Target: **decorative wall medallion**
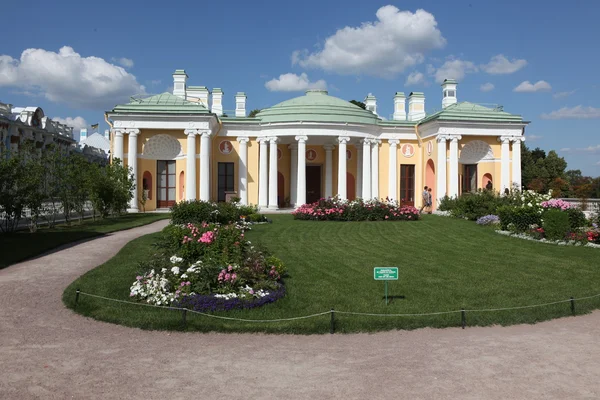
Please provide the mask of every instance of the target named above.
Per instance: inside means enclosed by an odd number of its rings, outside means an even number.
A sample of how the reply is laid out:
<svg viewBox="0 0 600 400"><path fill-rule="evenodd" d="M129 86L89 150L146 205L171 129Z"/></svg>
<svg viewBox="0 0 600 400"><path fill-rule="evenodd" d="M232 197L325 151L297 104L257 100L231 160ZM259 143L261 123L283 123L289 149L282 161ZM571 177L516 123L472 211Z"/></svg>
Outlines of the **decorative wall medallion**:
<svg viewBox="0 0 600 400"><path fill-rule="evenodd" d="M227 155L231 153L233 149L232 143L230 141L226 140L222 141L221 141L219 145L219 149L222 154Z"/></svg>
<svg viewBox="0 0 600 400"><path fill-rule="evenodd" d="M427 144L427 151L428 155L432 155L431 154L433 150L433 145L432 141L429 141Z"/></svg>
<svg viewBox="0 0 600 400"><path fill-rule="evenodd" d="M317 157L317 153L314 149L310 149L306 151L306 159L310 161L314 161Z"/></svg>
<svg viewBox="0 0 600 400"><path fill-rule="evenodd" d="M346 150L346 156L347 160L351 160L352 158L352 154L351 150Z"/></svg>
<svg viewBox="0 0 600 400"><path fill-rule="evenodd" d="M465 164L475 164L482 160L493 160L494 158L493 152L491 146L487 143L483 141L479 140L474 140L469 142L463 146L460 153L459 162Z"/></svg>
<svg viewBox="0 0 600 400"><path fill-rule="evenodd" d="M171 160L181 154L181 146L178 140L167 134L159 134L154 136L153 136L147 141L145 143L143 147L143 155L145 159L166 160Z"/></svg>
<svg viewBox="0 0 600 400"><path fill-rule="evenodd" d="M277 158L279 161L282 157L282 153L281 149L278 148L277 151Z"/></svg>
<svg viewBox="0 0 600 400"><path fill-rule="evenodd" d="M408 158L412 157L415 153L415 150L413 145L411 144L405 144L401 146L401 152L404 156L404 157Z"/></svg>

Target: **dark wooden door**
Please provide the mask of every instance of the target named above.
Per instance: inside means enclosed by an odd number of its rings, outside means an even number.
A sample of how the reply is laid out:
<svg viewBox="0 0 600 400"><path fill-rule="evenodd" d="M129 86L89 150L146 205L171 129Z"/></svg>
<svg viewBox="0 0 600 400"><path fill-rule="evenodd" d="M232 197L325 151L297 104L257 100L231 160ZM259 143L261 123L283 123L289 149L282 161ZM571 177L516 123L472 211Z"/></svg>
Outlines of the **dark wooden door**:
<svg viewBox="0 0 600 400"><path fill-rule="evenodd" d="M218 162L218 201L222 202L226 201L226 192L234 192L234 162Z"/></svg>
<svg viewBox="0 0 600 400"><path fill-rule="evenodd" d="M477 190L477 164L469 164L464 166L463 190L464 194L465 193Z"/></svg>
<svg viewBox="0 0 600 400"><path fill-rule="evenodd" d="M157 163L157 208L168 208L175 204L176 196L176 173L175 162L174 160L168 161L159 160Z"/></svg>
<svg viewBox="0 0 600 400"><path fill-rule="evenodd" d="M415 165L401 165L400 176L400 193L401 205L405 205L414 206L415 200Z"/></svg>
<svg viewBox="0 0 600 400"><path fill-rule="evenodd" d="M317 201L321 198L321 166L306 166L306 203L313 203Z"/></svg>

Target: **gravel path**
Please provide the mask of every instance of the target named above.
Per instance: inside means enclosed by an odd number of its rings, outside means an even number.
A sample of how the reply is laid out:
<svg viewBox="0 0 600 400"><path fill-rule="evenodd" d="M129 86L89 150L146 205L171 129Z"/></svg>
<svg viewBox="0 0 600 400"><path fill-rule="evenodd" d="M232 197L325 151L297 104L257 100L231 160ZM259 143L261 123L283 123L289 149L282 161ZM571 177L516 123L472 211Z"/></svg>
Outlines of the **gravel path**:
<svg viewBox="0 0 600 400"><path fill-rule="evenodd" d="M7 268L0 272L0 399L255 399L523 399L600 399L600 312L530 325L506 327L403 331L366 334L306 336L173 333L144 331L100 322L82 317L65 308L60 300L64 288L79 275L111 258L125 244L136 237L159 230L167 223L162 221L150 225L116 233Z"/></svg>

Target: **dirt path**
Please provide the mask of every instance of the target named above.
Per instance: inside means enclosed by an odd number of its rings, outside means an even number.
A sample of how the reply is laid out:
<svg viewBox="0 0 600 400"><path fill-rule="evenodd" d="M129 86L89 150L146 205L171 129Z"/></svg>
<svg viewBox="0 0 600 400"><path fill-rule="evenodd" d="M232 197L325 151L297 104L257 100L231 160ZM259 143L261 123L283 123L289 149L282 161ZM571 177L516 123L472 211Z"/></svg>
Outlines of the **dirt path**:
<svg viewBox="0 0 600 400"><path fill-rule="evenodd" d="M61 299L63 289L79 275L111 258L121 247L134 238L162 229L165 220L150 225L116 233L1 270L0 275L0 399L246 399L460 399L600 399L600 312L580 317L559 319L531 326L404 331L369 334L306 336L238 335L150 332L113 325L84 318L64 308Z"/></svg>

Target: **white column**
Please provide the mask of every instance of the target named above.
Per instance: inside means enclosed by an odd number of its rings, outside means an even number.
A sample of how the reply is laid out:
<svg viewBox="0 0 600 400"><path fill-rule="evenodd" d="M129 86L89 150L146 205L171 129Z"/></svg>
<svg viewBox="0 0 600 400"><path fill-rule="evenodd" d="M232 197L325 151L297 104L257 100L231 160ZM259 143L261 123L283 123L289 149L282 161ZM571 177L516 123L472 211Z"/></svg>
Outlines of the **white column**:
<svg viewBox="0 0 600 400"><path fill-rule="evenodd" d="M501 193L505 193L504 192L506 188L510 189L510 179L509 175L510 171L509 158L509 147L510 137L501 137L498 139L501 143Z"/></svg>
<svg viewBox="0 0 600 400"><path fill-rule="evenodd" d="M436 187L436 192L438 200L438 205L440 200L446 196L447 192L446 168L447 162L447 136L438 136L437 141L437 167L436 176L437 180Z"/></svg>
<svg viewBox="0 0 600 400"><path fill-rule="evenodd" d="M137 159L137 137L139 133L139 129L128 129L127 132L129 134L128 147L128 167L131 171L133 175L133 179L134 185L132 194L134 195L130 201L130 206L128 212L138 212L138 182Z"/></svg>
<svg viewBox="0 0 600 400"><path fill-rule="evenodd" d="M348 198L347 191L347 144L351 138L348 137L338 137L339 146L338 153L338 195L341 199L345 200Z"/></svg>
<svg viewBox="0 0 600 400"><path fill-rule="evenodd" d="M260 144L259 159L259 208L266 208L268 205L268 159L267 138L262 137L257 139Z"/></svg>
<svg viewBox="0 0 600 400"><path fill-rule="evenodd" d="M200 200L205 201L210 201L210 153L211 155L210 146L210 132L206 131L201 133L201 150L200 167L201 171L200 178Z"/></svg>
<svg viewBox="0 0 600 400"><path fill-rule="evenodd" d="M458 135L450 137L449 176L450 181L449 184L449 197L457 197L459 193L459 182L458 159L458 142L462 137Z"/></svg>
<svg viewBox="0 0 600 400"><path fill-rule="evenodd" d="M395 139L388 140L389 146L389 159L388 182L388 197L392 200L397 200L397 145L399 144L399 140Z"/></svg>
<svg viewBox="0 0 600 400"><path fill-rule="evenodd" d="M270 142L269 167L269 196L268 209L278 209L278 178L277 174L278 170L277 149L277 137L268 138Z"/></svg>
<svg viewBox="0 0 600 400"><path fill-rule="evenodd" d="M362 198L365 200L369 200L372 198L371 193L371 139L363 139L363 152L362 185Z"/></svg>
<svg viewBox="0 0 600 400"><path fill-rule="evenodd" d="M380 140L374 139L372 142L371 156L372 158L372 182L371 197L379 199L379 146Z"/></svg>
<svg viewBox="0 0 600 400"><path fill-rule="evenodd" d="M306 141L308 140L308 136L296 136L295 138L298 142L298 152L297 183L297 198L296 207L300 206L306 203Z"/></svg>
<svg viewBox="0 0 600 400"><path fill-rule="evenodd" d="M333 184L332 180L333 176L332 163L333 165L332 157L332 153L334 146L330 144L324 146L325 151L326 155L325 160L325 199L333 196L332 189L333 191Z"/></svg>
<svg viewBox="0 0 600 400"><path fill-rule="evenodd" d="M250 138L246 137L238 137L237 140L239 143L239 155L238 174L239 178L238 185L238 191L240 199L240 203L243 205L248 205L247 177L247 173L248 169L247 164L247 144Z"/></svg>
<svg viewBox="0 0 600 400"><path fill-rule="evenodd" d="M298 167L298 147L296 143L294 143L287 147L291 150L290 182L290 202L293 207L297 204L297 189Z"/></svg>
<svg viewBox="0 0 600 400"><path fill-rule="evenodd" d="M357 161L357 166L356 187L356 191L355 198L362 198L362 191L363 183L362 179L363 173L362 175L363 167L363 154L362 156L363 151L362 147L359 142L354 146L356 147Z"/></svg>
<svg viewBox="0 0 600 400"><path fill-rule="evenodd" d="M512 145L512 184L519 190L521 190L522 183L521 166L521 144L524 138L514 138Z"/></svg>
<svg viewBox="0 0 600 400"><path fill-rule="evenodd" d="M113 160L117 158L121 160L122 164L124 160L123 139L123 130L119 129L117 129L113 131Z"/></svg>
<svg viewBox="0 0 600 400"><path fill-rule="evenodd" d="M197 179L196 162L196 135L200 132L196 129L189 129L184 131L187 136L186 163L186 191L185 189L186 196L186 200L190 201L196 199L196 183Z"/></svg>

